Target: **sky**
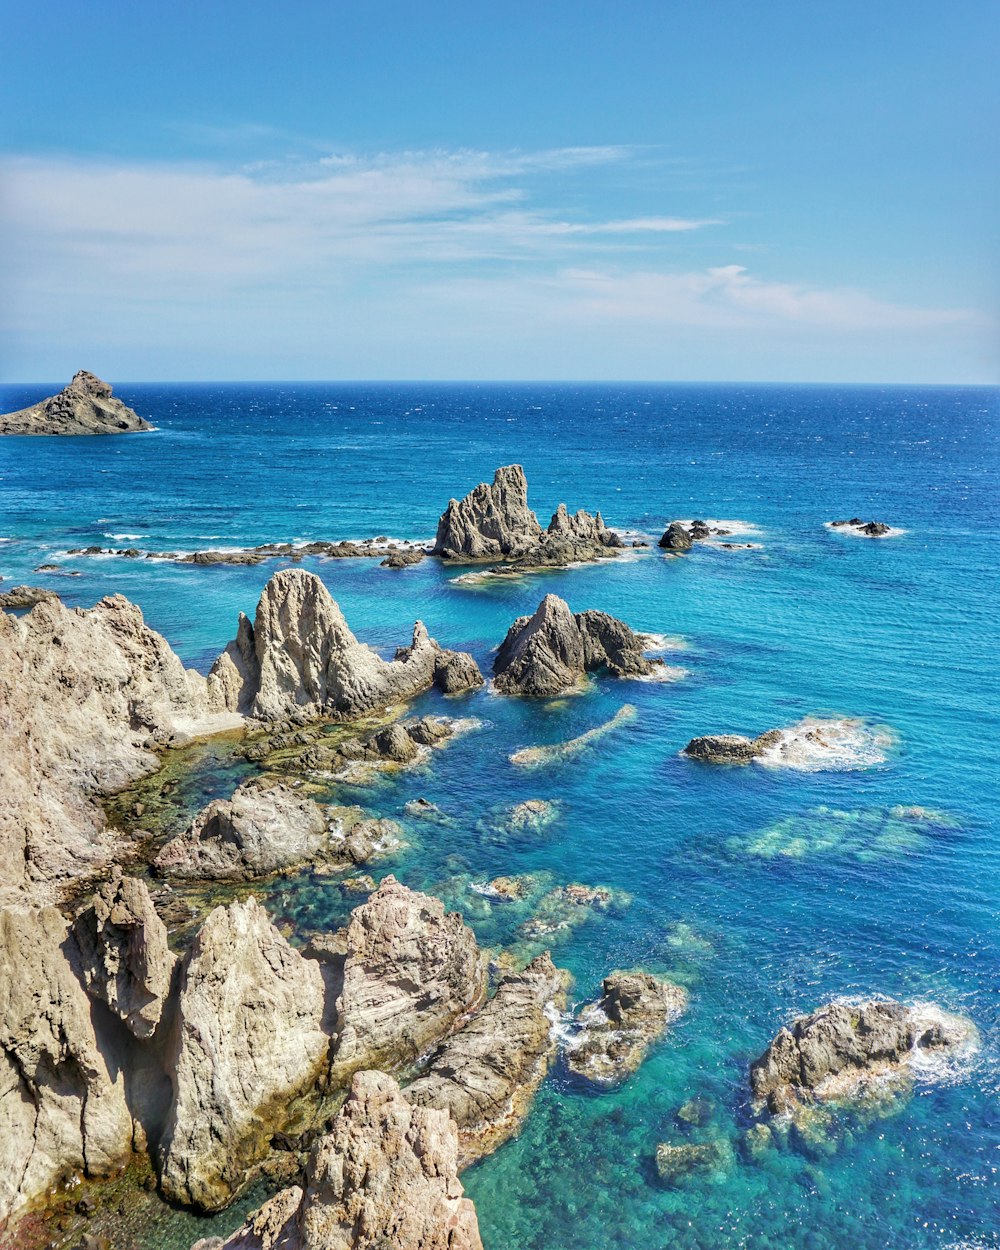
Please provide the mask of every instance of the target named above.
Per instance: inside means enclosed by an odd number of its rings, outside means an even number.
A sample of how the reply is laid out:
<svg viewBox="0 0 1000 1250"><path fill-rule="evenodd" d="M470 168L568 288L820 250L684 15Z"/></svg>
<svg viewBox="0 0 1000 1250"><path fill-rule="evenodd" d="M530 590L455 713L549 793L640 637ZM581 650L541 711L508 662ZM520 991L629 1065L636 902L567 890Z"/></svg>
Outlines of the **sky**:
<svg viewBox="0 0 1000 1250"><path fill-rule="evenodd" d="M471 379L671 380L991 383L1000 379L1000 6L993 0L757 0L549 0L531 3L269 0L4 0L0 119L0 381L61 381L85 367L112 381Z"/></svg>

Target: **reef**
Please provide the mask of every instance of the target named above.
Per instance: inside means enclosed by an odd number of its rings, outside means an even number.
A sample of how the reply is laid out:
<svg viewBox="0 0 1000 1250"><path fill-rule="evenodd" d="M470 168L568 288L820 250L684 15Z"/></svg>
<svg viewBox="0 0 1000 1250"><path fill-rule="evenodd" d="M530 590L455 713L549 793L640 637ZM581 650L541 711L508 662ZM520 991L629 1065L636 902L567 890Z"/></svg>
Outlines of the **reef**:
<svg viewBox="0 0 1000 1250"><path fill-rule="evenodd" d="M87 371L79 371L61 392L21 411L0 416L0 434L35 435L93 435L149 431L155 428L113 395L112 386Z"/></svg>

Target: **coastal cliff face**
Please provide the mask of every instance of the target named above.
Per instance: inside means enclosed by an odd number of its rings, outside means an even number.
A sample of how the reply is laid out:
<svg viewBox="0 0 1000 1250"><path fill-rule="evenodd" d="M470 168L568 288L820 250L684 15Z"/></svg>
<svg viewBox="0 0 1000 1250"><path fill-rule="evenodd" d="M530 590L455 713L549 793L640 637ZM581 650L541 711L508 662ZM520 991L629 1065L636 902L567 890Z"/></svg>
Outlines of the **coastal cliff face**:
<svg viewBox="0 0 1000 1250"><path fill-rule="evenodd" d="M435 684L440 669L441 683L450 693L463 686L455 677L456 653L442 650L417 621L410 646L398 650L393 661L385 661L353 635L338 605L317 576L300 569L285 569L273 575L264 588L253 623L241 615L237 636L214 665L209 680L221 691L229 708L265 722L292 715L352 718L403 701ZM465 688L482 681L472 657L460 657L466 675Z"/></svg>
<svg viewBox="0 0 1000 1250"><path fill-rule="evenodd" d="M0 416L0 434L45 435L71 435L112 434L153 430L153 426L113 396L112 387L88 371L79 371L61 392L21 411Z"/></svg>
<svg viewBox="0 0 1000 1250"><path fill-rule="evenodd" d="M10 902L50 903L67 881L108 864L120 849L93 797L113 792L159 766L154 750L197 734L239 725L240 717L227 713L213 685L194 671L186 670L164 639L145 624L140 609L117 594L87 610L66 608L58 599L41 603L20 619L0 613L0 787L0 905Z"/></svg>

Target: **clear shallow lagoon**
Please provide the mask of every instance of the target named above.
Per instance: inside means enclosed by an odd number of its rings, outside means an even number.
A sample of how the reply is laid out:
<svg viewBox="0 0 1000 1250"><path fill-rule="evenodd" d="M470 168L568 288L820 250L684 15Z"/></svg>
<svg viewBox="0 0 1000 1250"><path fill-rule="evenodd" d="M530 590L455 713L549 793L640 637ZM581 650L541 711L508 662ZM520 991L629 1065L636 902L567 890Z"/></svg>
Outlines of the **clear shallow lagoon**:
<svg viewBox="0 0 1000 1250"><path fill-rule="evenodd" d="M574 880L619 891L614 908L556 936L552 954L575 974L574 998L591 999L610 968L640 966L672 976L690 989L691 1008L630 1082L611 1094L586 1092L557 1067L519 1138L464 1175L488 1250L749 1249L870 1250L1000 1245L1000 856L998 843L997 392L986 388L368 385L119 386L116 390L160 431L115 439L0 439L0 570L5 580L51 586L77 605L116 591L135 599L188 663L205 669L278 564L232 569L60 555L90 544L182 551L280 540L431 536L443 505L512 460L525 465L532 504L544 524L557 502L602 509L608 523L656 538L671 517L732 518L758 526L757 550L698 549L682 560L651 551L616 562L471 589L433 560L397 573L369 561L304 561L324 578L358 636L386 650L406 641L417 616L444 645L473 650L485 669L511 621L553 590L578 610L601 607L640 629L684 638L685 648L665 655L689 674L675 684L598 680L588 693L543 706L481 694L457 702L425 695L417 709L478 717L484 726L436 754L427 769L336 795L394 817L417 794L438 803L449 823L409 821L410 849L378 866L462 909L484 943L515 943L526 909L486 900L468 887L500 874L538 873L540 889ZM895 1115L867 1127L846 1125L833 1147L789 1143L756 1160L745 1149L748 1065L784 1021L836 995L879 993L934 1000L977 1021L984 1047L962 1080L927 1080ZM854 716L892 731L884 763L832 772L702 767L677 755L692 735L714 731L757 732L812 716ZM341 922L352 902L336 886L307 875L266 888L272 907L303 929ZM658 1141L730 1139L732 1166L664 1189L651 1163ZM574 759L529 772L508 762L517 747L568 739L608 719L627 702L638 714ZM559 800L561 816L542 833L509 836L495 826L502 806L532 797ZM824 529L823 521L855 515L885 520L907 532L878 542ZM149 1245L187 1250L191 1228L168 1213ZM713 1100L709 1124L693 1129L675 1118L681 1103L695 1095ZM0 407L11 411L59 388L0 388ZM81 571L79 578L32 572L45 561ZM932 819L899 817L897 806L932 809Z"/></svg>

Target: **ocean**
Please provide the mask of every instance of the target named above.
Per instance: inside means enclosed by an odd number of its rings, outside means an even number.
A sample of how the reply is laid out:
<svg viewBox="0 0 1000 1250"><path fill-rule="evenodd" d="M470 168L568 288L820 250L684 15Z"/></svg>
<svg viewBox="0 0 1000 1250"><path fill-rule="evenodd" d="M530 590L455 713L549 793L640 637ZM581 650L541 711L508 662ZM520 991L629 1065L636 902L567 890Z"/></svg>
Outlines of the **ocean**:
<svg viewBox="0 0 1000 1250"><path fill-rule="evenodd" d="M593 680L587 692L541 705L482 692L456 701L426 694L414 709L474 718L479 724L420 768L361 787L336 786L330 796L402 821L409 846L376 866L460 909L485 945L551 952L573 975L572 1001L592 1001L609 970L638 967L673 978L690 992L690 1009L621 1088L595 1093L557 1062L519 1136L463 1175L488 1250L913 1250L1000 1246L1000 836L998 825L998 392L990 388L654 385L293 384L119 385L115 393L158 426L158 433L107 438L0 439L0 571L5 583L50 586L75 606L118 592L136 601L187 663L205 672L280 561L253 567L211 567L65 553L89 545L173 551L375 536L430 540L443 507L508 462L525 466L530 502L544 525L558 503L601 511L609 525L653 543L615 561L481 584L434 560L397 572L369 560L302 560L325 581L358 636L390 655L420 617L442 645L472 651L486 672L510 624L552 591L577 610L600 608L659 638L673 681ZM921 1072L912 1093L875 1118L841 1116L812 1133L779 1133L768 1149L752 1150L748 1067L784 1022L833 998L876 994L935 1003L976 1022L982 1046L963 1063ZM710 767L679 755L691 737L711 732L755 733L816 718L844 739L833 768L806 754L797 767ZM357 898L309 872L259 887L271 910L301 935L342 922ZM550 890L572 881L609 889L607 908L558 916L542 938L522 928ZM740 548L701 544L683 558L664 557L654 542L675 517L723 521ZM144 1242L153 1250L186 1250L194 1236L234 1228L238 1213L198 1221L164 1207ZM664 1184L653 1166L657 1143L715 1143L715 1165ZM520 747L562 742L610 721L625 704L635 708L585 749L529 771L509 761ZM239 770L208 759L183 793L190 808L232 787ZM536 831L511 830L504 812L527 798L551 801L555 819ZM481 886L498 875L530 875L530 897L523 904L492 900ZM871 541L823 524L854 515L887 521L899 533ZM0 387L0 409L15 410L60 387ZM403 813L416 796L441 809L434 822Z"/></svg>

